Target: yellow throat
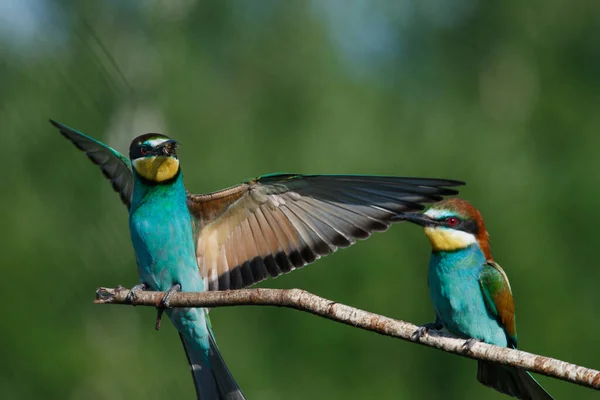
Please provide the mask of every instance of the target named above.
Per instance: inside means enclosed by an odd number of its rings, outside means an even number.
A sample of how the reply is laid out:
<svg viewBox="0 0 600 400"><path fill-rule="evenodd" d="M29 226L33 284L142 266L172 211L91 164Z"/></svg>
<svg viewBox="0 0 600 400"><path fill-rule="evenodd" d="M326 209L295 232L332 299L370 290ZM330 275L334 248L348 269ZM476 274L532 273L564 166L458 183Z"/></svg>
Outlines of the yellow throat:
<svg viewBox="0 0 600 400"><path fill-rule="evenodd" d="M439 227L427 227L423 230L430 241L434 251L454 251L466 248L467 247L476 242L476 237L469 233L463 231Z"/></svg>
<svg viewBox="0 0 600 400"><path fill-rule="evenodd" d="M179 162L177 158L166 156L153 156L155 157L140 158L133 161L133 165L139 175L150 181L161 182L171 179L176 175L179 169Z"/></svg>

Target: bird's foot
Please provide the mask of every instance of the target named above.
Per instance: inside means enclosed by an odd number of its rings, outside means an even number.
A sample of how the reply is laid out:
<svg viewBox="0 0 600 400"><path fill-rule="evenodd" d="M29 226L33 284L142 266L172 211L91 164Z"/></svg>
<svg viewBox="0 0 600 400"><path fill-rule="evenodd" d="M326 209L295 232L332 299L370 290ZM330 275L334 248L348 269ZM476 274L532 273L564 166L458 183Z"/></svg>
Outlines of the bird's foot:
<svg viewBox="0 0 600 400"><path fill-rule="evenodd" d="M418 328L411 336L412 339L418 341L427 334L428 334L430 330L441 330L444 326L437 322L432 322L434 323L428 323Z"/></svg>
<svg viewBox="0 0 600 400"><path fill-rule="evenodd" d="M166 293L161 300L159 305L157 308L158 312L156 322L155 329L158 330L160 329L162 316L165 309L170 307L170 299L174 293L181 291L181 284L176 284L169 288Z"/></svg>
<svg viewBox="0 0 600 400"><path fill-rule="evenodd" d="M149 287L145 284L144 283L140 283L131 288L126 298L126 302L129 304L133 304L134 302L137 298L137 293L145 290ZM123 288L120 284L117 288Z"/></svg>
<svg viewBox="0 0 600 400"><path fill-rule="evenodd" d="M481 341L475 338L469 338L462 346L462 352L467 353L471 352L472 347L477 343Z"/></svg>

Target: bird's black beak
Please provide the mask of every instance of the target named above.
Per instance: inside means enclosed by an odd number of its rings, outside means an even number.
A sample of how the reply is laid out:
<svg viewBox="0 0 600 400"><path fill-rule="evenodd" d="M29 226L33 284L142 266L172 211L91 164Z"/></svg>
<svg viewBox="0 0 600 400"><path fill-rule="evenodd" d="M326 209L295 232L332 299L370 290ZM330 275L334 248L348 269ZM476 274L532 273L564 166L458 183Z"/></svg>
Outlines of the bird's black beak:
<svg viewBox="0 0 600 400"><path fill-rule="evenodd" d="M409 213L400 214L392 218L393 222L406 221L411 222L415 224L419 225L423 227L430 227L440 225L437 221L423 214Z"/></svg>
<svg viewBox="0 0 600 400"><path fill-rule="evenodd" d="M176 148L178 144L177 140L170 139L161 144L154 149L156 155L161 156L176 156Z"/></svg>

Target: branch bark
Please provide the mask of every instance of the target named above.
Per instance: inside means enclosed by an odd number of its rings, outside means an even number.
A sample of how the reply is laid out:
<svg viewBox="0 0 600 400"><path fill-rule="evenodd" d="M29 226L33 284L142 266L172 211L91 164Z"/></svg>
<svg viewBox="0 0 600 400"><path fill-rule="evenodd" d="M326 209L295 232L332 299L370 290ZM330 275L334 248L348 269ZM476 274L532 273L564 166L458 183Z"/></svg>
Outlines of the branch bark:
<svg viewBox="0 0 600 400"><path fill-rule="evenodd" d="M241 290L205 292L199 293L184 292L174 293L170 299L170 307L204 307L208 308L230 306L256 305L286 307L311 313L334 321L381 334L424 345L473 359L489 361L521 368L544 375L598 390L600 390L600 371L587 368L563 361L522 351L490 345L479 341L470 346L465 346L467 341L438 331L431 331L419 338L417 334L419 326L365 311L329 300L299 289L243 289ZM149 306L158 306L165 293L144 291L136 293L136 298L131 303L127 299L130 290L122 288L99 288L96 292L96 304L127 304Z"/></svg>

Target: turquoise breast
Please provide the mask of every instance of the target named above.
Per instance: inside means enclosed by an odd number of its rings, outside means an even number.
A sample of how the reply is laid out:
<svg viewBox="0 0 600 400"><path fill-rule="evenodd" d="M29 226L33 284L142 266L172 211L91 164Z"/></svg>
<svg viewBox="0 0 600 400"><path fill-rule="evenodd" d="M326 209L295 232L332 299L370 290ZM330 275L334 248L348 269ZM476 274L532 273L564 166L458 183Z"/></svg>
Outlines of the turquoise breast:
<svg viewBox="0 0 600 400"><path fill-rule="evenodd" d="M165 291L177 283L182 284L182 291L204 291L203 283L199 275L192 230L192 223L186 203L186 194L181 174L174 183L167 185L146 185L142 182L135 182L134 191L130 213L130 232L135 251L138 270L142 281L150 286L152 290Z"/></svg>
<svg viewBox="0 0 600 400"><path fill-rule="evenodd" d="M448 331L457 336L467 338L474 338L496 345L506 347L508 343L504 330L495 317L488 312L479 282L479 276L486 260L477 243L465 249L451 252L434 252L431 257L428 274L430 294L437 316Z"/></svg>

